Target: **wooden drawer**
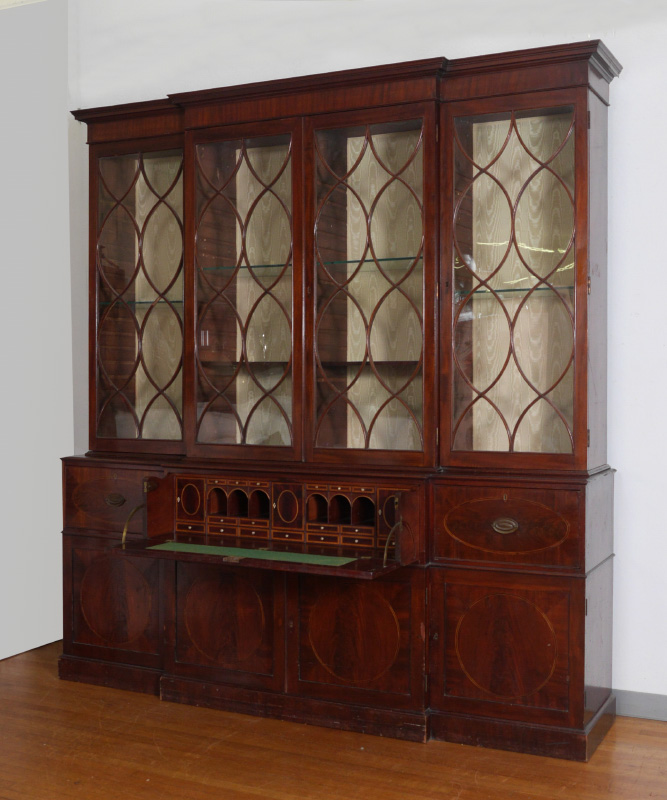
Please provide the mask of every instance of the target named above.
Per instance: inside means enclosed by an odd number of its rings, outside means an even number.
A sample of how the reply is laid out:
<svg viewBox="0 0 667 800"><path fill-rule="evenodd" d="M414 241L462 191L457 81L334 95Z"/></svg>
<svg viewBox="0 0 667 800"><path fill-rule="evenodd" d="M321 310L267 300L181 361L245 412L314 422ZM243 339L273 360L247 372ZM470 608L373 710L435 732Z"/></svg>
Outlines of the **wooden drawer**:
<svg viewBox="0 0 667 800"><path fill-rule="evenodd" d="M242 537L252 538L267 539L269 534L269 531L256 526L254 524L250 526L241 526L239 530L239 535Z"/></svg>
<svg viewBox="0 0 667 800"><path fill-rule="evenodd" d="M66 464L64 468L64 527L116 532L120 533L131 511L145 502L143 487L143 480L151 474L150 469L140 470L78 466L73 466ZM144 513L136 513L131 520L128 530L133 533L142 533L144 528Z"/></svg>
<svg viewBox="0 0 667 800"><path fill-rule="evenodd" d="M277 540L286 540L298 542L303 541L303 531L286 530L274 529L272 532L272 539Z"/></svg>
<svg viewBox="0 0 667 800"><path fill-rule="evenodd" d="M175 527L177 532L194 533L205 533L205 527L204 523L196 523L178 522Z"/></svg>
<svg viewBox="0 0 667 800"><path fill-rule="evenodd" d="M322 524L314 523L309 523L306 527L307 531L311 531L317 533L333 533L337 534L339 531L339 526L335 525Z"/></svg>
<svg viewBox="0 0 667 800"><path fill-rule="evenodd" d="M209 535L222 536L236 536L237 530L237 526L229 523L219 524L218 522L212 523L209 519L208 526L208 530L207 531Z"/></svg>
<svg viewBox="0 0 667 800"><path fill-rule="evenodd" d="M333 534L329 534L307 533L307 542L317 544L339 544L339 539L338 535Z"/></svg>
<svg viewBox="0 0 667 800"><path fill-rule="evenodd" d="M529 488L512 486L499 487L481 486L435 485L433 501L434 517L434 559L537 565L574 568L583 566L583 491L574 489Z"/></svg>
<svg viewBox="0 0 667 800"><path fill-rule="evenodd" d="M352 535L342 536L342 544L346 545L364 547L373 547L373 541L372 537L356 536Z"/></svg>

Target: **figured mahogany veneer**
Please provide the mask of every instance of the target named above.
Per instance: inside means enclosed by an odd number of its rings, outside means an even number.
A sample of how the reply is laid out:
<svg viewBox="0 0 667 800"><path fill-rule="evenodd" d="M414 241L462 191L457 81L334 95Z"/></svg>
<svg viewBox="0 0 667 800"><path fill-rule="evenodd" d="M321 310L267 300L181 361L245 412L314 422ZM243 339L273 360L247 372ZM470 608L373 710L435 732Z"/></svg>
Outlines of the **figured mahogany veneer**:
<svg viewBox="0 0 667 800"><path fill-rule="evenodd" d="M611 694L612 470L606 465L606 117L610 84L621 68L601 41L592 41L450 61L441 58L172 95L162 100L74 112L87 125L90 148L90 454L63 459L64 640L60 677L158 694L164 699L419 741L435 739L587 760L614 720L615 702Z"/></svg>

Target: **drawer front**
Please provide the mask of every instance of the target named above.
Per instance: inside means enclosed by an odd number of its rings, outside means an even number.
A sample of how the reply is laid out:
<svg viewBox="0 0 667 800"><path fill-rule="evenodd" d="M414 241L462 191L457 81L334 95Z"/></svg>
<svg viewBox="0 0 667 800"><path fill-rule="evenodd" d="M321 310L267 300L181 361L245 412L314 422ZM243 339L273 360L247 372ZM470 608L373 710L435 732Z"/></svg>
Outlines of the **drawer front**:
<svg viewBox="0 0 667 800"><path fill-rule="evenodd" d="M143 479L151 474L149 467L146 471L124 469L70 466L66 465L64 471L64 527L116 532L121 532L131 511L146 501L143 489ZM133 517L128 528L129 532L143 533L143 514L137 512Z"/></svg>
<svg viewBox="0 0 667 800"><path fill-rule="evenodd" d="M178 522L175 527L176 532L193 533L205 533L205 525L202 523L194 523Z"/></svg>
<svg viewBox="0 0 667 800"><path fill-rule="evenodd" d="M269 531L267 529L259 528L253 525L254 526L241 526L239 529L239 535L242 537L268 540Z"/></svg>
<svg viewBox="0 0 667 800"><path fill-rule="evenodd" d="M434 560L460 560L576 568L583 566L583 491L567 489L533 489L509 486L500 487L437 485L434 489Z"/></svg>
<svg viewBox="0 0 667 800"><path fill-rule="evenodd" d="M278 541L284 541L282 540L298 542L303 541L303 533L302 531L273 529L272 534L272 539Z"/></svg>

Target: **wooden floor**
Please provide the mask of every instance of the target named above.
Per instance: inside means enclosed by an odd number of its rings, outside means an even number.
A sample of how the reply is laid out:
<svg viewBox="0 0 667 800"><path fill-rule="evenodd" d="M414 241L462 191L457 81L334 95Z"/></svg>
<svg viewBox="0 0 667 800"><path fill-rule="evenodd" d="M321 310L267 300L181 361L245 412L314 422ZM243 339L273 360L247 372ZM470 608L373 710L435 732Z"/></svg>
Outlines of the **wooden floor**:
<svg viewBox="0 0 667 800"><path fill-rule="evenodd" d="M667 723L620 717L588 765L436 742L423 745L165 703L154 697L60 681L55 676L60 644L56 643L0 662L0 800L142 799L181 800L247 800L266 797L277 800L357 800L405 800L435 798L446 800L562 800L667 798Z"/></svg>

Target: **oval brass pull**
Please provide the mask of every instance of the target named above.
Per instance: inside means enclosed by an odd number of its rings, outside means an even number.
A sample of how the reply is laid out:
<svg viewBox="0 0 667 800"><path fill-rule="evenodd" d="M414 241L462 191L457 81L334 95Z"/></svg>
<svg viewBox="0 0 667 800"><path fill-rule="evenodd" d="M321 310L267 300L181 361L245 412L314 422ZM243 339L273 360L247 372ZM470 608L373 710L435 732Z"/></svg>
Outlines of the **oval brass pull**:
<svg viewBox="0 0 667 800"><path fill-rule="evenodd" d="M497 519L492 523L492 527L495 532L503 535L512 533L518 531L519 525L517 521L511 518L506 517L502 517Z"/></svg>
<svg viewBox="0 0 667 800"><path fill-rule="evenodd" d="M105 498L105 503L110 506L115 507L119 507L125 504L126 498L122 494L118 493L109 493Z"/></svg>

